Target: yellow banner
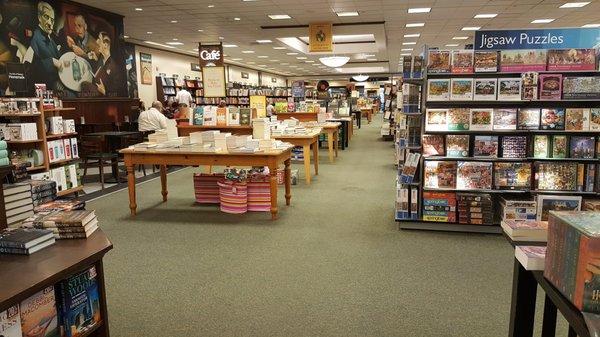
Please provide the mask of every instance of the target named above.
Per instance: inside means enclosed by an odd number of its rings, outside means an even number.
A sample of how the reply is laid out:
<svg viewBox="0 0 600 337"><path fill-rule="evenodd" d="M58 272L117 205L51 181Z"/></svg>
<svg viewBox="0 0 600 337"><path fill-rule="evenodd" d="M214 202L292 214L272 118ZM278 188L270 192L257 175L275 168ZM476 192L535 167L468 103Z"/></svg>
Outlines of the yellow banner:
<svg viewBox="0 0 600 337"><path fill-rule="evenodd" d="M310 23L309 26L309 52L333 52L332 23Z"/></svg>
<svg viewBox="0 0 600 337"><path fill-rule="evenodd" d="M250 97L250 108L255 109L256 109L257 114L257 118L262 118L266 117L266 96L261 96L253 95L251 96Z"/></svg>

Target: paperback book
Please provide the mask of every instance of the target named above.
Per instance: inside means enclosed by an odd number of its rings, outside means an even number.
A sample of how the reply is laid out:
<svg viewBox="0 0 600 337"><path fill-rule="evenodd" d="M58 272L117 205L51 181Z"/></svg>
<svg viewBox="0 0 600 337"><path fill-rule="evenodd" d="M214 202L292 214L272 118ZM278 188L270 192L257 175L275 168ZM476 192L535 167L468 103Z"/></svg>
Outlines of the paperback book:
<svg viewBox="0 0 600 337"><path fill-rule="evenodd" d="M467 190L478 189L492 189L492 162L465 162L459 161L457 165L458 166L457 177L457 189L463 189Z"/></svg>
<svg viewBox="0 0 600 337"><path fill-rule="evenodd" d="M493 109L478 108L476 109L470 109L470 123L469 130L482 131L488 130L492 130L492 125Z"/></svg>
<svg viewBox="0 0 600 337"><path fill-rule="evenodd" d="M2 312L0 312L0 336L7 337L23 337L21 326L20 314L18 305L14 305Z"/></svg>
<svg viewBox="0 0 600 337"><path fill-rule="evenodd" d="M474 92L473 99L477 101L495 101L497 98L497 79L474 79Z"/></svg>
<svg viewBox="0 0 600 337"><path fill-rule="evenodd" d="M474 51L474 70L476 73L485 72L498 72L498 51Z"/></svg>
<svg viewBox="0 0 600 337"><path fill-rule="evenodd" d="M596 70L596 57L594 49L573 49L552 49L548 50L548 71L591 71Z"/></svg>
<svg viewBox="0 0 600 337"><path fill-rule="evenodd" d="M468 157L469 153L469 135L446 135L446 152L448 157Z"/></svg>
<svg viewBox="0 0 600 337"><path fill-rule="evenodd" d="M477 135L475 137L473 149L473 156L475 157L494 158L498 158L498 153L499 141L498 136L483 136Z"/></svg>
<svg viewBox="0 0 600 337"><path fill-rule="evenodd" d="M468 109L460 108L452 108L448 110L447 117L447 129L451 131L458 131L469 130L470 122L470 112Z"/></svg>
<svg viewBox="0 0 600 337"><path fill-rule="evenodd" d="M522 130L538 130L540 126L540 108L522 108L518 110L518 124L517 129Z"/></svg>
<svg viewBox="0 0 600 337"><path fill-rule="evenodd" d="M473 50L456 50L452 52L452 60L451 73L473 73L474 68L473 65Z"/></svg>
<svg viewBox="0 0 600 337"><path fill-rule="evenodd" d="M498 189L529 189L531 185L532 172L531 163L521 162L494 162L494 186Z"/></svg>
<svg viewBox="0 0 600 337"><path fill-rule="evenodd" d="M567 136L563 135L553 135L552 138L552 158L566 158L567 156L568 145L567 144Z"/></svg>
<svg viewBox="0 0 600 337"><path fill-rule="evenodd" d="M494 118L493 129L496 130L516 130L517 126L517 109L494 109L493 118Z"/></svg>
<svg viewBox="0 0 600 337"><path fill-rule="evenodd" d="M501 222L501 226L505 233L514 241L528 241L547 242L547 230L548 224L546 221L530 220L525 221L512 219L506 219Z"/></svg>
<svg viewBox="0 0 600 337"><path fill-rule="evenodd" d="M516 101L521 100L521 87L522 87L520 78L498 78L498 90L497 99L500 101Z"/></svg>
<svg viewBox="0 0 600 337"><path fill-rule="evenodd" d="M451 100L455 100L459 101L466 100L473 100L473 79L453 78L451 81Z"/></svg>
<svg viewBox="0 0 600 337"><path fill-rule="evenodd" d="M500 72L515 72L538 71L545 71L546 69L547 54L546 50L538 49L532 49L528 50L501 50Z"/></svg>
<svg viewBox="0 0 600 337"><path fill-rule="evenodd" d="M590 130L590 109L584 108L567 108L565 116L565 130L570 131L585 131Z"/></svg>
<svg viewBox="0 0 600 337"><path fill-rule="evenodd" d="M566 76L563 81L563 99L600 99L600 77L595 77L591 76L587 77L576 77Z"/></svg>
<svg viewBox="0 0 600 337"><path fill-rule="evenodd" d="M448 130L448 126L447 122L448 118L448 109L426 109L426 123L425 127L426 131L444 131Z"/></svg>
<svg viewBox="0 0 600 337"><path fill-rule="evenodd" d="M444 50L429 50L428 55L428 60L427 73L451 73L451 58L450 51Z"/></svg>
<svg viewBox="0 0 600 337"><path fill-rule="evenodd" d="M20 303L21 327L24 336L57 337L60 336L56 306L54 287L50 286L33 295Z"/></svg>
<svg viewBox="0 0 600 337"><path fill-rule="evenodd" d="M553 109L541 109L541 117L540 128L543 130L565 130L565 109L561 108L557 108Z"/></svg>
<svg viewBox="0 0 600 337"><path fill-rule="evenodd" d="M560 100L562 95L562 74L543 74L539 76L540 78L540 100Z"/></svg>
<svg viewBox="0 0 600 337"><path fill-rule="evenodd" d="M570 154L571 158L578 158L589 159L594 158L596 141L595 142L595 137L591 136L572 136L570 144Z"/></svg>
<svg viewBox="0 0 600 337"><path fill-rule="evenodd" d="M57 290L60 295L61 323L64 329L65 337L78 337L89 331L99 324L101 320L100 305L100 300L96 269L94 265L86 270L67 279L61 282L57 286Z"/></svg>
<svg viewBox="0 0 600 337"><path fill-rule="evenodd" d="M427 96L427 100L432 101L448 101L450 98L450 79L430 79L428 81Z"/></svg>
<svg viewBox="0 0 600 337"><path fill-rule="evenodd" d="M457 163L454 161L425 161L425 181L424 186L427 188L452 189L456 188L456 183Z"/></svg>
<svg viewBox="0 0 600 337"><path fill-rule="evenodd" d="M423 149L423 157L436 156L445 156L445 152L444 135L422 135Z"/></svg>

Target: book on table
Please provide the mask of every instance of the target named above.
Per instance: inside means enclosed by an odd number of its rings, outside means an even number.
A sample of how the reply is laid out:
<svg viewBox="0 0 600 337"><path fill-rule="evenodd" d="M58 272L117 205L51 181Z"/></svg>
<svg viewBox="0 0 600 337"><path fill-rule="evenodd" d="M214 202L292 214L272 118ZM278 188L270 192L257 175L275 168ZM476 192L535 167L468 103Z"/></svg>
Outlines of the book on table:
<svg viewBox="0 0 600 337"><path fill-rule="evenodd" d="M501 226L505 233L514 241L547 242L548 225L548 221L526 220L506 219L501 222Z"/></svg>
<svg viewBox="0 0 600 337"><path fill-rule="evenodd" d="M544 269L546 253L547 248L544 246L515 246L515 256L516 258L526 270L536 270L540 271Z"/></svg>

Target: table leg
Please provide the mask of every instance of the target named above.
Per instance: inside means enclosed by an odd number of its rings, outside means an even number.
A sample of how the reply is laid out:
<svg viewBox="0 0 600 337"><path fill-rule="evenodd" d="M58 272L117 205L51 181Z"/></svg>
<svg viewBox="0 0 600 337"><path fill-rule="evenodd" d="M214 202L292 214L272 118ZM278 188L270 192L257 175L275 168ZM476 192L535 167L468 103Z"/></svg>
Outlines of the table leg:
<svg viewBox="0 0 600 337"><path fill-rule="evenodd" d="M348 139L348 140L352 140L351 139L353 135L353 130L354 126L353 123L348 123L350 124L349 128L350 128Z"/></svg>
<svg viewBox="0 0 600 337"><path fill-rule="evenodd" d="M205 171L210 174L211 172L212 174L212 165L205 165Z"/></svg>
<svg viewBox="0 0 600 337"><path fill-rule="evenodd" d="M130 163L126 163L127 175L128 184L129 200L129 206L131 215L136 215L136 211L137 207L136 202L136 193L135 178L135 174L134 165Z"/></svg>
<svg viewBox="0 0 600 337"><path fill-rule="evenodd" d="M533 332L535 313L537 283L532 273L524 269L515 257L514 261L513 276L509 330L509 337L529 337L533 336Z"/></svg>
<svg viewBox="0 0 600 337"><path fill-rule="evenodd" d="M310 144L306 145L303 145L303 153L304 161L305 177L306 183L310 185L311 181L310 163L311 159L310 160L311 155L310 150Z"/></svg>
<svg viewBox="0 0 600 337"><path fill-rule="evenodd" d="M338 157L339 138L339 129L335 129L333 133L334 137L334 145L335 157Z"/></svg>
<svg viewBox="0 0 600 337"><path fill-rule="evenodd" d="M269 167L270 173L270 183L271 205L271 210L272 220L276 220L278 216L277 194L278 190L277 181L277 166L272 166L274 167Z"/></svg>
<svg viewBox="0 0 600 337"><path fill-rule="evenodd" d="M288 159L284 161L285 168L284 172L285 190L286 205L290 206L291 200L291 159Z"/></svg>
<svg viewBox="0 0 600 337"><path fill-rule="evenodd" d="M316 140L314 144L313 142L313 149L314 161L315 175L318 175L319 163L319 152L318 143Z"/></svg>
<svg viewBox="0 0 600 337"><path fill-rule="evenodd" d="M544 304L543 321L542 326L541 337L555 337L556 329L557 311L556 307L552 301L546 294Z"/></svg>
<svg viewBox="0 0 600 337"><path fill-rule="evenodd" d="M334 153L333 155L334 150L333 145L334 147L334 131L332 130L328 130L327 132L328 150L329 160L332 164L334 160Z"/></svg>
<svg viewBox="0 0 600 337"><path fill-rule="evenodd" d="M167 186L167 169L166 165L160 165L161 186L161 191L163 199L163 202L166 202L168 193Z"/></svg>

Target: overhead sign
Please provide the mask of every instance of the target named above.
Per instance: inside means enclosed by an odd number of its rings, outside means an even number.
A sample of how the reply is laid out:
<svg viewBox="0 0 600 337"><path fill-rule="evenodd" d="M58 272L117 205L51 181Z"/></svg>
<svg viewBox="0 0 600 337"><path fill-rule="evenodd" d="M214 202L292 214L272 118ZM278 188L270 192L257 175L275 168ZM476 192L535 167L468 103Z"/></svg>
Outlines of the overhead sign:
<svg viewBox="0 0 600 337"><path fill-rule="evenodd" d="M596 28L567 28L565 29L543 29L521 30L483 31L476 31L474 45L475 50L496 50L519 49L559 49L582 48L592 48L600 44L600 29Z"/></svg>
<svg viewBox="0 0 600 337"><path fill-rule="evenodd" d="M332 23L310 23L309 26L309 52L333 52L333 40Z"/></svg>
<svg viewBox="0 0 600 337"><path fill-rule="evenodd" d="M214 45L205 45L199 44L199 61L201 67L216 67L214 66L222 67L224 64L223 59L223 55L222 44Z"/></svg>

